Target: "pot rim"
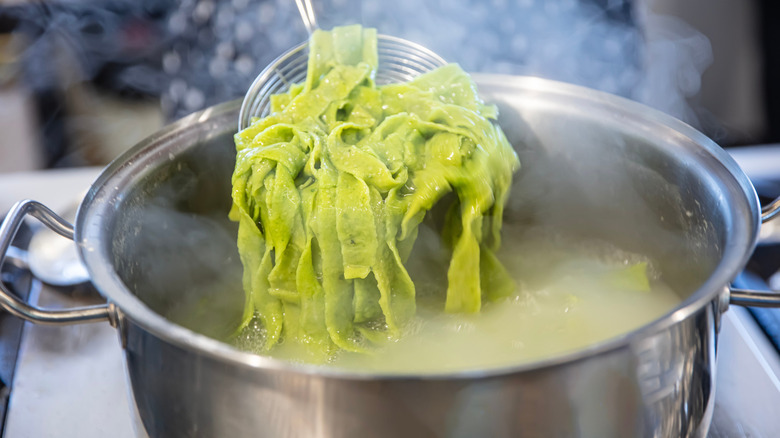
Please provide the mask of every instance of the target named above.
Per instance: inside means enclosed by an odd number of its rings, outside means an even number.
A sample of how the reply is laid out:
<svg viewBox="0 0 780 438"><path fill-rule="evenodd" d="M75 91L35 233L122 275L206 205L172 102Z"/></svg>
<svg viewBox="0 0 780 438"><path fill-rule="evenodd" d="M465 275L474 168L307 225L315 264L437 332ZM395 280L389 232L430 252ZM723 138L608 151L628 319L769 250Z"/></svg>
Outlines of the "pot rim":
<svg viewBox="0 0 780 438"><path fill-rule="evenodd" d="M332 378L354 380L450 380L486 378L533 371L560 366L630 347L632 343L687 319L717 298L746 263L755 246L760 224L760 211L758 198L750 181L731 156L713 141L692 127L664 113L628 99L580 86L536 77L493 74L473 74L478 86L488 83L540 93L546 96L573 97L626 112L647 122L674 130L679 135L686 137L709 154L741 190L742 199L747 205L749 218L735 214L734 223L721 259L708 279L693 293L673 309L653 321L627 333L595 343L583 348L558 354L538 360L505 366L434 373L420 372L364 372L327 366L293 363L239 350L228 344L179 326L149 308L126 287L104 255L107 250L97 237L105 234L101 218L111 214L113 206L122 201L121 188L161 158L161 153L154 148L165 140L182 137L187 127L238 111L242 100L236 100L213 106L185 117L156 132L112 161L93 183L79 209L76 220L75 239L79 246L79 253L96 287L104 297L117 306L123 317L167 342L185 349L194 349L222 362L251 368L300 373ZM162 158L168 158L169 149Z"/></svg>

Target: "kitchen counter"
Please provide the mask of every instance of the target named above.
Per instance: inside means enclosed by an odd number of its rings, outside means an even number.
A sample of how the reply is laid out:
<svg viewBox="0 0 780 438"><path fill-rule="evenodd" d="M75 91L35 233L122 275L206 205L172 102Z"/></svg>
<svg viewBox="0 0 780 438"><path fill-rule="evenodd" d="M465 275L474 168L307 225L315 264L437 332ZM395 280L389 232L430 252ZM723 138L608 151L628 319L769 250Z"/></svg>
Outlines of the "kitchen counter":
<svg viewBox="0 0 780 438"><path fill-rule="evenodd" d="M38 437L136 437L134 406L131 401L123 358L117 334L107 323L54 327L37 326L27 323L24 330L4 434L5 438ZM780 357L745 309L731 308L724 316L719 342L715 413L709 437L716 438L780 436L780 416L776 413L780 402ZM77 169L0 175L0 211L7 211L15 201L26 198L39 200L55 211L63 211L85 191L101 170L96 168ZM101 299L95 295L67 296L45 287L30 299L45 307L64 307L97 303Z"/></svg>

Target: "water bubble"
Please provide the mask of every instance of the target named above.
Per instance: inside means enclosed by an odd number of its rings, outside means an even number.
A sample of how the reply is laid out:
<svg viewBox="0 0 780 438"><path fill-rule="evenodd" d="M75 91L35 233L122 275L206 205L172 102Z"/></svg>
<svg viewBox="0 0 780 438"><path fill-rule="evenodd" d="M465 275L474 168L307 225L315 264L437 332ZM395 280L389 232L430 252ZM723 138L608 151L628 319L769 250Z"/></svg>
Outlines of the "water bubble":
<svg viewBox="0 0 780 438"><path fill-rule="evenodd" d="M205 97L202 91L195 89L190 89L186 94L184 98L184 105L187 109L191 110L195 110L201 108L205 101Z"/></svg>
<svg viewBox="0 0 780 438"><path fill-rule="evenodd" d="M249 22L245 21L240 21L235 28L235 37L238 42L245 42L249 41L252 37L254 33L252 26Z"/></svg>
<svg viewBox="0 0 780 438"><path fill-rule="evenodd" d="M231 59L235 54L235 48L233 44L229 41L223 41L216 45L215 52L218 57L224 59Z"/></svg>
<svg viewBox="0 0 780 438"><path fill-rule="evenodd" d="M232 4L234 8L238 11L245 9L248 5L249 4L249 0L232 0Z"/></svg>
<svg viewBox="0 0 780 438"><path fill-rule="evenodd" d="M220 78L224 76L228 69L228 65L227 61L221 58L215 58L210 61L209 66L209 73L212 77L216 78Z"/></svg>
<svg viewBox="0 0 780 438"><path fill-rule="evenodd" d="M177 101L181 100L184 96L186 92L187 88L187 83L182 79L178 78L171 81L169 88L169 93L173 100Z"/></svg>
<svg viewBox="0 0 780 438"><path fill-rule="evenodd" d="M230 9L225 7L220 7L219 11L218 11L216 16L215 25L217 28L221 28L232 27L232 25L235 20L235 16L234 12Z"/></svg>
<svg viewBox="0 0 780 438"><path fill-rule="evenodd" d="M236 61L234 65L236 70L240 73L246 76L250 75L253 71L254 67L254 62L251 57L245 55L241 55Z"/></svg>
<svg viewBox="0 0 780 438"><path fill-rule="evenodd" d="M171 74L178 72L181 65L181 58L178 53L172 51L165 53L162 60L163 64L163 69L166 73Z"/></svg>
<svg viewBox="0 0 780 438"><path fill-rule="evenodd" d="M181 34L186 30L187 26L187 20L183 13L180 11L172 14L168 22L168 27L169 31L173 34Z"/></svg>
<svg viewBox="0 0 780 438"><path fill-rule="evenodd" d="M195 24L202 24L206 22L210 19L214 12L215 8L215 3L211 0L200 0L193 11L192 17Z"/></svg>
<svg viewBox="0 0 780 438"><path fill-rule="evenodd" d="M267 25L272 24L275 18L277 9L274 5L269 2L265 2L260 4L257 10L258 21L262 25Z"/></svg>

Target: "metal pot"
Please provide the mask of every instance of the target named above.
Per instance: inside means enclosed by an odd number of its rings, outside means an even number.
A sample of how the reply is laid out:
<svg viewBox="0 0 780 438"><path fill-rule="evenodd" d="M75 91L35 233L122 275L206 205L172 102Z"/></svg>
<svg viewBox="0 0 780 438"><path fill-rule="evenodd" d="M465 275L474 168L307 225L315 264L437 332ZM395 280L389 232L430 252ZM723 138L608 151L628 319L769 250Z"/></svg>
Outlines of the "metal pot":
<svg viewBox="0 0 780 438"><path fill-rule="evenodd" d="M226 218L234 156L233 140L240 102L225 103L185 118L160 131L109 165L93 184L78 213L75 228L38 203L26 201L17 204L0 229L0 254L4 254L24 215L31 214L65 237L75 238L95 286L109 300L106 306L57 311L34 308L2 290L0 303L7 311L34 322L58 324L107 320L119 331L135 400L146 430L151 437L401 437L705 436L713 413L717 335L720 317L730 304L780 306L780 296L730 289L730 281L742 269L754 248L760 223L776 214L778 201L762 213L751 183L729 156L708 138L677 120L633 102L589 89L535 78L482 75L476 76L483 98L500 106L500 122L523 162L507 210L508 219L563 228L574 235L608 240L627 250L645 253L657 262L664 280L684 297L682 303L663 317L637 330L572 353L501 369L433 375L377 375L286 363L239 351L218 340L243 302L233 226ZM183 313L182 303L197 303Z"/></svg>

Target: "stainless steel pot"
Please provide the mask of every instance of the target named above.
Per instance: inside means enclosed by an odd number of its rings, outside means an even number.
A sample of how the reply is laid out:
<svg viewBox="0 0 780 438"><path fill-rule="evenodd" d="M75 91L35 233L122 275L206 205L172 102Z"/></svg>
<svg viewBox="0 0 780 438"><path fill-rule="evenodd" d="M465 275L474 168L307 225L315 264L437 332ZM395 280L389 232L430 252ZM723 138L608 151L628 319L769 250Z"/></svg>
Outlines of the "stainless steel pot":
<svg viewBox="0 0 780 438"><path fill-rule="evenodd" d="M289 364L239 351L218 340L241 309L240 265L235 251L233 226L227 219L234 150L232 142L240 102L228 103L191 115L158 132L109 165L92 186L79 211L74 228L38 202L18 202L0 229L0 254L4 254L24 215L31 214L62 235L76 240L95 286L109 301L105 306L59 311L34 308L2 290L0 304L11 313L34 322L57 324L107 320L120 331L135 401L148 434L153 437L478 437L627 437L705 437L713 410L717 335L720 317L730 304L779 306L780 295L735 290L728 286L753 251L760 223L777 213L778 201L762 212L751 183L729 156L703 135L679 121L638 104L593 90L535 78L482 75L476 77L483 97L500 106L501 124L524 162L507 209L508 220L565 229L572 235L608 240L622 248L647 254L656 261L665 281L683 296L683 302L663 317L635 331L569 354L507 368L436 375L376 375Z"/></svg>

